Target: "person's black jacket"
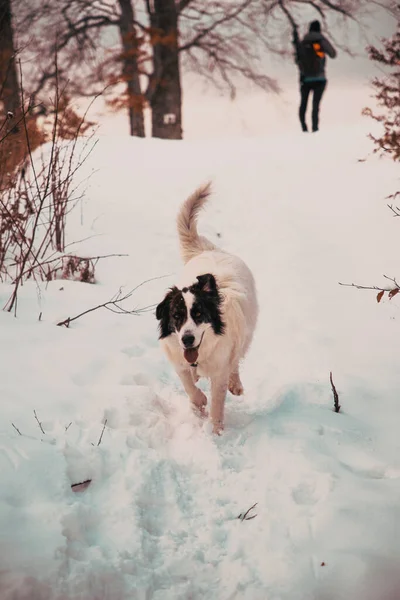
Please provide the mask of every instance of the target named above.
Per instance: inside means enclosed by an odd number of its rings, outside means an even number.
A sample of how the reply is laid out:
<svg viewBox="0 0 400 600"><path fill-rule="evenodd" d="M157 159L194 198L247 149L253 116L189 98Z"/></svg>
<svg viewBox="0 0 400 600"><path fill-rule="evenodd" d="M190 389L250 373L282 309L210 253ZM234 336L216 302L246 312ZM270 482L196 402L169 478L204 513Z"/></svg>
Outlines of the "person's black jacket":
<svg viewBox="0 0 400 600"><path fill-rule="evenodd" d="M303 38L303 42L319 43L323 51L327 55L331 58L334 58L338 55L335 49L327 39L319 32L315 31L311 31ZM324 57L320 62L320 69L319 73L313 75L312 79L317 79L321 80L326 79L325 68L326 58ZM307 77L308 74L301 71L301 67L299 64L300 70L300 74L302 78ZM299 43L298 38L293 40L295 47Z"/></svg>

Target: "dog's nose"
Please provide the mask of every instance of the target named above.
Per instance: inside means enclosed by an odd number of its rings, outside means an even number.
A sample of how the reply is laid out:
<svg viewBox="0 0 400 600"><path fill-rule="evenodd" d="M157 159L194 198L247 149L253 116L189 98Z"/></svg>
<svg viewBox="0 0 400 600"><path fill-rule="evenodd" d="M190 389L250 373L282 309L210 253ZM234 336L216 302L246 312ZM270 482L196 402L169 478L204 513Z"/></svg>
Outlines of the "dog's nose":
<svg viewBox="0 0 400 600"><path fill-rule="evenodd" d="M191 348L192 347L195 340L195 336L191 334L185 334L184 336L183 334L182 341L183 345L187 348Z"/></svg>

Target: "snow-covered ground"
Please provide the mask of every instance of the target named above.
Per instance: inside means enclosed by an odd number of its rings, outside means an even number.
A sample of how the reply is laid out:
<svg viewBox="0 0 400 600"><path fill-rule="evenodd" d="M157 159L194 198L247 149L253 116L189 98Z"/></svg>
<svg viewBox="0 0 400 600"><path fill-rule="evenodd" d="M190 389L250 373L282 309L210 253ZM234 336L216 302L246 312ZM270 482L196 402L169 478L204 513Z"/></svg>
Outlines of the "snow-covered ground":
<svg viewBox="0 0 400 600"><path fill-rule="evenodd" d="M377 304L374 293L340 286L337 282L382 284L384 275L399 276L399 223L386 207L385 196L399 188L395 164L370 155L371 144L366 135L372 123L365 121L331 126L312 136L294 130L253 138L168 142L104 135L78 177L91 175L85 200L70 217L67 242L89 239L70 247L75 253L92 255L129 254L99 261L96 285L57 280L39 288L30 282L20 289L17 318L0 311L0 451L0 600L339 600L351 598L394 600L400 595L400 492L399 389L400 312L397 298ZM126 308L157 305L179 272L180 262L174 221L179 205L196 186L211 178L214 184L214 198L199 222L201 231L220 246L243 257L254 272L259 293L260 319L254 343L243 367L244 397L227 397L225 434L218 439L190 410L180 382L158 347L157 324L152 311L137 315L117 315L101 308L62 328L54 324L110 299L122 287L125 292L152 278L135 291ZM340 396L341 414L334 414L329 377L331 371ZM70 485L92 479L86 490L73 493ZM0 302L3 307L12 288L0 285ZM251 521L237 519L255 503Z"/></svg>

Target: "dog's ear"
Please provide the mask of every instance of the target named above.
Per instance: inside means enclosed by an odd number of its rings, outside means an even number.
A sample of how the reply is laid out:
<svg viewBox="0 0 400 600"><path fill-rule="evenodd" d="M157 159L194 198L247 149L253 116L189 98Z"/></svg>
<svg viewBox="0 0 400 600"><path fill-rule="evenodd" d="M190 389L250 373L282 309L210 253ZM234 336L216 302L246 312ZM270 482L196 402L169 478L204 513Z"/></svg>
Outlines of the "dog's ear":
<svg viewBox="0 0 400 600"><path fill-rule="evenodd" d="M156 318L160 321L159 326L160 335L160 339L165 338L173 332L170 321L170 310L172 298L176 294L177 288L172 288L166 295L163 301L157 306L156 311Z"/></svg>
<svg viewBox="0 0 400 600"><path fill-rule="evenodd" d="M204 293L202 298L205 305L211 318L211 324L215 334L218 335L222 335L225 331L225 327L221 313L221 305L223 301L223 298L218 289L217 283L214 276L209 273L197 277L198 281L198 287L200 292Z"/></svg>
<svg viewBox="0 0 400 600"><path fill-rule="evenodd" d="M199 283L199 287L200 291L210 293L215 293L217 290L217 286L216 281L213 275L209 273L210 274L206 274L198 276L197 275L197 279Z"/></svg>
<svg viewBox="0 0 400 600"><path fill-rule="evenodd" d="M156 309L156 316L157 320L162 320L168 311L169 314L169 311L171 299L170 294L167 294L162 302L158 304L157 308Z"/></svg>

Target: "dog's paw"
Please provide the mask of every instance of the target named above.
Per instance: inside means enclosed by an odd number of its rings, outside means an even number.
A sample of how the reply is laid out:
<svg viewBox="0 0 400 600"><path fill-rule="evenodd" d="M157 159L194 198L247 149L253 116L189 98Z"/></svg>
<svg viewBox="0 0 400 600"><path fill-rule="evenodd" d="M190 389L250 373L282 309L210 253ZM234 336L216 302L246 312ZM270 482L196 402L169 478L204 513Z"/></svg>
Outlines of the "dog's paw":
<svg viewBox="0 0 400 600"><path fill-rule="evenodd" d="M199 407L194 404L192 404L192 410L194 414L202 420L207 418L208 416L208 412L204 406Z"/></svg>
<svg viewBox="0 0 400 600"><path fill-rule="evenodd" d="M217 423L213 423L213 428L212 430L213 434L220 436L221 436L224 430L224 426L223 423L219 422L215 422Z"/></svg>
<svg viewBox="0 0 400 600"><path fill-rule="evenodd" d="M207 398L203 392L200 390L198 388L195 394L191 399L192 402L198 410L203 411L204 411L204 409L207 404Z"/></svg>
<svg viewBox="0 0 400 600"><path fill-rule="evenodd" d="M236 396L240 396L244 394L244 389L239 376L235 374L236 375L231 375L228 388L230 393Z"/></svg>
<svg viewBox="0 0 400 600"><path fill-rule="evenodd" d="M240 396L243 395L244 391L244 389L241 383L235 383L229 385L229 389L230 393L236 396Z"/></svg>

